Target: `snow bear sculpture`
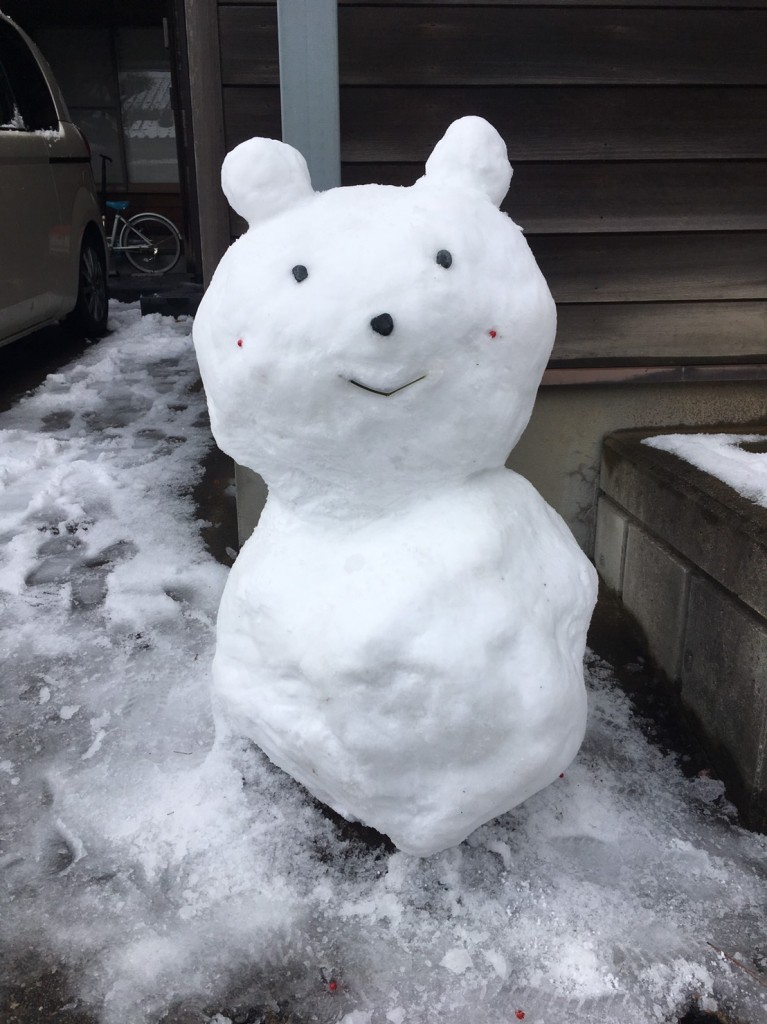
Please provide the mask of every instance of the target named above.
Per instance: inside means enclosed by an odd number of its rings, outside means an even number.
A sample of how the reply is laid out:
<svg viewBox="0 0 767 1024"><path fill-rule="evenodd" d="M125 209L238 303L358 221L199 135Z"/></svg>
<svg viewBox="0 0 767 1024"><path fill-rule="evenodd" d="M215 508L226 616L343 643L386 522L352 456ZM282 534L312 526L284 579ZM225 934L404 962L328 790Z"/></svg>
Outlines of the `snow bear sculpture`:
<svg viewBox="0 0 767 1024"><path fill-rule="evenodd" d="M275 140L250 139L227 156L222 170L223 191L251 227L225 254L196 315L194 338L216 440L236 461L263 474L270 493L259 526L243 547L228 579L219 613L212 687L219 731L250 737L277 764L338 813L385 832L401 850L422 856L447 848L556 779L574 757L583 738L587 713L582 664L587 626L595 599L595 573L562 521L527 481L503 466L528 420L555 334L555 304L520 229L498 209L512 175L502 138L483 118L465 117L452 124L413 187L366 185L313 193L305 162L297 151Z"/></svg>

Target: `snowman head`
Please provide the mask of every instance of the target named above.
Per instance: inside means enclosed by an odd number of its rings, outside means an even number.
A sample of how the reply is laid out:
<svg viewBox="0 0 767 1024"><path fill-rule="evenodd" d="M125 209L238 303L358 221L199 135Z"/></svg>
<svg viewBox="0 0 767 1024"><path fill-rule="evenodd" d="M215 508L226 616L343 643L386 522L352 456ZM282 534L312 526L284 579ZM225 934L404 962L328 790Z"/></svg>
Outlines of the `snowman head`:
<svg viewBox="0 0 767 1024"><path fill-rule="evenodd" d="M304 158L290 146L268 139L250 139L230 153L223 164L222 185L231 204L251 225L221 261L194 321L194 338L217 444L239 462L261 473L273 491L299 502L315 502L338 512L364 506L386 506L503 463L527 422L556 331L554 302L521 231L499 208L512 174L501 137L483 118L467 117L453 123L428 160L425 175L411 187L366 185L313 193Z"/></svg>

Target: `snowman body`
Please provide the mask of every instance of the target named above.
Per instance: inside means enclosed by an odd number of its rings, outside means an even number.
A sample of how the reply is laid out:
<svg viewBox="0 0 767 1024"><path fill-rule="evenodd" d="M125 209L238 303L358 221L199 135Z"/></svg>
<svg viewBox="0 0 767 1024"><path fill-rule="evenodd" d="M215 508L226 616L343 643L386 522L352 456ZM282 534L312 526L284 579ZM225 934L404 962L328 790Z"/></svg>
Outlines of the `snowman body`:
<svg viewBox="0 0 767 1024"><path fill-rule="evenodd" d="M271 759L338 812L384 831L402 851L425 855L444 849L556 779L578 750L586 724L582 659L596 576L560 518L526 481L502 466L527 421L555 333L552 297L519 229L497 209L511 178L504 145L492 127L476 117L452 125L427 164L425 177L410 188L363 186L313 194L301 157L283 143L253 139L228 156L222 179L231 203L252 225L222 260L195 320L194 336L217 442L236 459L263 474L271 491L260 522L232 568L219 613L213 687L219 729L252 738Z"/></svg>

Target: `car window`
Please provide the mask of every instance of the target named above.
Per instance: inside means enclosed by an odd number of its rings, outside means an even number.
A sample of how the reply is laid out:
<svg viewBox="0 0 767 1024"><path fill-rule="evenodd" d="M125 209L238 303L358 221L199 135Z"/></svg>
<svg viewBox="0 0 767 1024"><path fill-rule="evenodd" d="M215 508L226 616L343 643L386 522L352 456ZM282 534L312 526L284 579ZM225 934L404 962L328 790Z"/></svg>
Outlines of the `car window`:
<svg viewBox="0 0 767 1024"><path fill-rule="evenodd" d="M10 126L20 130L38 131L58 128L58 116L46 81L33 55L20 35L6 22L0 20L0 112L0 124ZM4 107L9 101L2 98L4 79L6 87L10 86L11 102L10 116L6 117Z"/></svg>

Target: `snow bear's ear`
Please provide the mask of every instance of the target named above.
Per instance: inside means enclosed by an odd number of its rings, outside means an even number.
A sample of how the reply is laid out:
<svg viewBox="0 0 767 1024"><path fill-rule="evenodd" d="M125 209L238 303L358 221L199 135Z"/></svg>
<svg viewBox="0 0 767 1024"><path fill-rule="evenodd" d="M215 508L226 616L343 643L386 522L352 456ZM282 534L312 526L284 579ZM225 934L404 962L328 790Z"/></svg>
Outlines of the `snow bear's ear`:
<svg viewBox="0 0 767 1024"><path fill-rule="evenodd" d="M428 183L441 184L465 190L479 191L499 207L508 190L512 174L504 141L494 127L481 117L467 116L453 122L434 149L425 166L425 178Z"/></svg>
<svg viewBox="0 0 767 1024"><path fill-rule="evenodd" d="M221 177L222 188L232 208L252 225L275 215L314 193L305 159L296 149L279 141L266 138L253 138L240 144L226 156L222 166Z"/></svg>

